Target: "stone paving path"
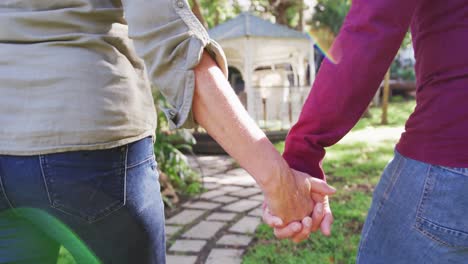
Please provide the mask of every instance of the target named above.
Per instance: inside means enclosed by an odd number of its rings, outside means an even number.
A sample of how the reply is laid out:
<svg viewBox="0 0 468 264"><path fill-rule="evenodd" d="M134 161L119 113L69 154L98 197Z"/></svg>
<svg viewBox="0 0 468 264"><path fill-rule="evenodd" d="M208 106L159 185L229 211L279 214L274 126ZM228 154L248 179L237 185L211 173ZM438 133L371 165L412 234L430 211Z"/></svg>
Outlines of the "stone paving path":
<svg viewBox="0 0 468 264"><path fill-rule="evenodd" d="M226 156L205 156L197 158L198 164L195 159L189 159L193 167L200 165L204 179L204 186L208 191L182 205L180 209L166 219L167 247L167 264L241 264L242 256L253 239L253 235L257 227L261 222L261 205L263 201L263 196L258 186L250 175L244 170L237 167L232 159Z"/></svg>

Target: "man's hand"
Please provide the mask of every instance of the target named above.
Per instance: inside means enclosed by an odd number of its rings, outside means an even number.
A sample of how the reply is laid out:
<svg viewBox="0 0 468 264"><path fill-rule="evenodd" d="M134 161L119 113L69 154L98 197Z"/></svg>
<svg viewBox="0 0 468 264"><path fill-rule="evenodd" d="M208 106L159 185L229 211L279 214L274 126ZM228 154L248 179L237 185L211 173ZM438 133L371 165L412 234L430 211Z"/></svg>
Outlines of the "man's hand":
<svg viewBox="0 0 468 264"><path fill-rule="evenodd" d="M318 229L305 217L311 215L315 206L320 215L312 215L312 219L316 222L320 220L323 213L323 204L326 195L331 195L335 193L335 189L329 186L325 181L311 177L307 174L287 168L290 172L282 173L284 175L277 182L271 183L276 187L265 191L265 199L267 206L271 213L281 219L281 222L285 224L295 221L299 221L303 220L305 225L313 229Z"/></svg>
<svg viewBox="0 0 468 264"><path fill-rule="evenodd" d="M264 204L263 211L263 218L264 222L274 229L275 236L279 239L291 239L293 242L298 243L305 240L309 237L310 233L315 232L320 228L321 232L326 236L331 236L331 228L334 220L332 212L330 208L328 196L325 196L322 202L316 202L312 215L304 218L300 221L291 222L285 227L280 217L272 215L266 204ZM313 193L312 198L318 200L323 199L318 195Z"/></svg>

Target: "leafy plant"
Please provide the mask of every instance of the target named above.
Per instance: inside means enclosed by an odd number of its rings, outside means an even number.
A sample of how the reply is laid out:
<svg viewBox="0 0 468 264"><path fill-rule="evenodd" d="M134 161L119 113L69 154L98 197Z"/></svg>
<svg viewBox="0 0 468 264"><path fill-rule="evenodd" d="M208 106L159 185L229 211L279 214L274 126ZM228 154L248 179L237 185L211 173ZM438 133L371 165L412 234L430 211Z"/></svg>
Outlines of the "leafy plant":
<svg viewBox="0 0 468 264"><path fill-rule="evenodd" d="M154 145L154 151L161 175L160 179L163 190L162 190L164 202L171 208L178 202L180 196L191 196L201 192L202 187L199 173L190 166L187 158L183 152L192 153L192 146L197 142L188 130L180 130L170 131L166 117L162 111L158 111L158 126L156 132L156 141ZM154 96L156 105L162 107L167 106L166 100L157 92Z"/></svg>

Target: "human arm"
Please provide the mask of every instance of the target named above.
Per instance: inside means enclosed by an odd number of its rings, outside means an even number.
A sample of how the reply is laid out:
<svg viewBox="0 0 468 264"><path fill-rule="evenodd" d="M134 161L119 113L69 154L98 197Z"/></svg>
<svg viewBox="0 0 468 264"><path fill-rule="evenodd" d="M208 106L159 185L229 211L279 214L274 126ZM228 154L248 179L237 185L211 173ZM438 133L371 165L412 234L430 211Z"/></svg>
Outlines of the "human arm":
<svg viewBox="0 0 468 264"><path fill-rule="evenodd" d="M331 194L335 191L330 188L322 181L318 181L303 173L291 170L284 160L267 138L263 131L258 127L245 110L227 81L213 60L205 53L199 65L195 68L196 86L193 104L194 119L213 136L215 140L253 176L264 191L269 208L274 212L280 212L282 220L287 223L293 220L298 220L305 216L304 212L312 212L313 203L310 196L311 192L322 194ZM301 197L306 193L308 198Z"/></svg>
<svg viewBox="0 0 468 264"><path fill-rule="evenodd" d="M292 129L287 138L284 156L292 168L308 173L314 177L325 178L321 163L325 153L325 148L334 144L338 141L355 125L370 102L402 41L420 0L397 0L375 1L355 0L339 34L331 49L331 58L324 60L302 112L299 121ZM303 238L303 232L306 228L299 228L300 232L293 230L293 222L289 226L282 228L275 227L275 233L281 238ZM325 215L321 224L322 233L329 234L333 218L328 202L324 207ZM271 222L272 215L264 211L264 218Z"/></svg>
<svg viewBox="0 0 468 264"><path fill-rule="evenodd" d="M336 143L355 125L366 109L372 99L401 44L420 0L389 0L377 1L355 0L330 51L331 60L325 58L297 123L291 130L286 140L284 156L290 166L318 178L325 178L321 165L322 160L325 154L325 148Z"/></svg>
<svg viewBox="0 0 468 264"><path fill-rule="evenodd" d="M226 63L222 51L216 43L210 39L207 33L190 11L187 2L179 0L175 1L163 0L156 1L132 0L122 1L129 28L129 35L134 42L138 55L144 59L150 80L159 88L170 104L170 109L165 110L172 127L193 127L196 120L232 156L253 176L264 192L271 210L287 222L300 219L311 212L313 206L310 196L311 191L330 194L335 191L324 182L307 177L303 174L292 170L262 132L248 115L236 97L226 78Z"/></svg>

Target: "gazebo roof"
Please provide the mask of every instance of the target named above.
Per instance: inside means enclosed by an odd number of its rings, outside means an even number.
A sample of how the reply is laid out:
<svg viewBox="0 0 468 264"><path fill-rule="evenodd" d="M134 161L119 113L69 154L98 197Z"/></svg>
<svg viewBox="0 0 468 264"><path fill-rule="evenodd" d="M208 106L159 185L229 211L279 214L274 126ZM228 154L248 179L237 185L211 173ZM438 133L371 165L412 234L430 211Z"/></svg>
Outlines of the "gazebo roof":
<svg viewBox="0 0 468 264"><path fill-rule="evenodd" d="M284 38L306 39L310 38L305 34L282 25L275 24L246 12L244 12L238 16L209 30L209 36L216 40L221 40L248 37L261 37Z"/></svg>

